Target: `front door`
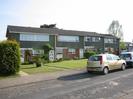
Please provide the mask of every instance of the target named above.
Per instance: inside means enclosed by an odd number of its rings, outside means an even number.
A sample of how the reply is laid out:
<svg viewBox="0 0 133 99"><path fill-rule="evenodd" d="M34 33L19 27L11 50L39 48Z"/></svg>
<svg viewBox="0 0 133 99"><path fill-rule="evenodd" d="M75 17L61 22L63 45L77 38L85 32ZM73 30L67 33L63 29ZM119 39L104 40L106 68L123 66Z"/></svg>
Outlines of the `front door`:
<svg viewBox="0 0 133 99"><path fill-rule="evenodd" d="M80 49L79 52L79 57L82 58L83 58L83 52L84 54L83 49Z"/></svg>

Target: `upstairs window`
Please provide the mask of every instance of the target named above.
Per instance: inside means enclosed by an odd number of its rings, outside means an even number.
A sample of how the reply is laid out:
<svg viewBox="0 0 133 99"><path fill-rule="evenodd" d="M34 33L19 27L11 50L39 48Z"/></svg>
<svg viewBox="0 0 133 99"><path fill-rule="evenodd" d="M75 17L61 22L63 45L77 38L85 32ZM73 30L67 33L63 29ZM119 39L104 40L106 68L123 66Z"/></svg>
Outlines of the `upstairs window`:
<svg viewBox="0 0 133 99"><path fill-rule="evenodd" d="M58 41L63 42L79 42L79 36L65 36L61 35L59 36L58 37Z"/></svg>
<svg viewBox="0 0 133 99"><path fill-rule="evenodd" d="M91 42L92 41L92 37L88 37L90 36L86 37L85 38L86 43L87 42Z"/></svg>
<svg viewBox="0 0 133 99"><path fill-rule="evenodd" d="M38 34L36 33L37 34L30 33L32 34L28 33L30 34L26 34L22 33L24 34L20 34L20 41L49 41L49 35L42 34Z"/></svg>
<svg viewBox="0 0 133 99"><path fill-rule="evenodd" d="M114 43L117 43L117 39L113 39Z"/></svg>
<svg viewBox="0 0 133 99"><path fill-rule="evenodd" d="M100 37L92 37L92 42L98 42L102 39Z"/></svg>
<svg viewBox="0 0 133 99"><path fill-rule="evenodd" d="M104 43L114 43L113 39L105 38L104 41Z"/></svg>
<svg viewBox="0 0 133 99"><path fill-rule="evenodd" d="M91 37L87 36L86 38L85 36L85 41L88 42L98 42L102 39L99 37Z"/></svg>
<svg viewBox="0 0 133 99"><path fill-rule="evenodd" d="M20 41L32 41L34 38L34 36L30 34L20 34Z"/></svg>

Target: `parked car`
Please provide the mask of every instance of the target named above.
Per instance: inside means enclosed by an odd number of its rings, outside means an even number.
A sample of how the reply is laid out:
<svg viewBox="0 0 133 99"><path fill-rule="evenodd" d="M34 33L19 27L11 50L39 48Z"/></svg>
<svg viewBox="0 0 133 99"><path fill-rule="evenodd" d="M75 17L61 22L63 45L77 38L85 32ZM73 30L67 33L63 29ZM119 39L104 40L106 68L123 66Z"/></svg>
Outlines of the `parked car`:
<svg viewBox="0 0 133 99"><path fill-rule="evenodd" d="M132 66L133 68L133 52L122 52L120 55L121 58L125 60L126 60L127 67L128 66Z"/></svg>
<svg viewBox="0 0 133 99"><path fill-rule="evenodd" d="M126 66L126 61L122 59L120 59L120 57L116 55L112 54L96 54L98 55L94 55L89 58L87 62L87 70L88 72L93 71L101 71L105 74L108 74L110 70L119 69L125 70Z"/></svg>

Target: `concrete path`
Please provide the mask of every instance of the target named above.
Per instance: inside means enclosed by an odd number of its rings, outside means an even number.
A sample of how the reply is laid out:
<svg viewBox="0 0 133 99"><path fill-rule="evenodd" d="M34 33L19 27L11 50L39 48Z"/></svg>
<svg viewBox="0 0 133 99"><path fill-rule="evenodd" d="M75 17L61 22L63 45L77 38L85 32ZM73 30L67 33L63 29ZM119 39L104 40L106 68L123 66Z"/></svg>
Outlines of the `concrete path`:
<svg viewBox="0 0 133 99"><path fill-rule="evenodd" d="M56 79L60 77L60 76L64 76L73 74L77 73L86 72L86 70L84 69L80 70L70 70L60 71L52 73L47 73L35 74L29 75L25 74L22 76L13 78L9 78L0 80L0 89L8 88L9 87L18 86L26 84L38 82L43 81Z"/></svg>

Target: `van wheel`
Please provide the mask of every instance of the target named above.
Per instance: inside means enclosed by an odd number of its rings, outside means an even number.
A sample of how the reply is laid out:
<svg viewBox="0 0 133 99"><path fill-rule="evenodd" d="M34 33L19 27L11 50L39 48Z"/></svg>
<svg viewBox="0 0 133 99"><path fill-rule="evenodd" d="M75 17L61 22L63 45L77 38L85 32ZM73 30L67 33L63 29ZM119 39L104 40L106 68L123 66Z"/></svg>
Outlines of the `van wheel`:
<svg viewBox="0 0 133 99"><path fill-rule="evenodd" d="M121 69L123 70L127 69L126 68L125 64L122 64Z"/></svg>
<svg viewBox="0 0 133 99"><path fill-rule="evenodd" d="M91 71L87 70L88 73L93 73L93 71Z"/></svg>
<svg viewBox="0 0 133 99"><path fill-rule="evenodd" d="M109 70L106 66L103 70L103 74L105 75L109 73Z"/></svg>

